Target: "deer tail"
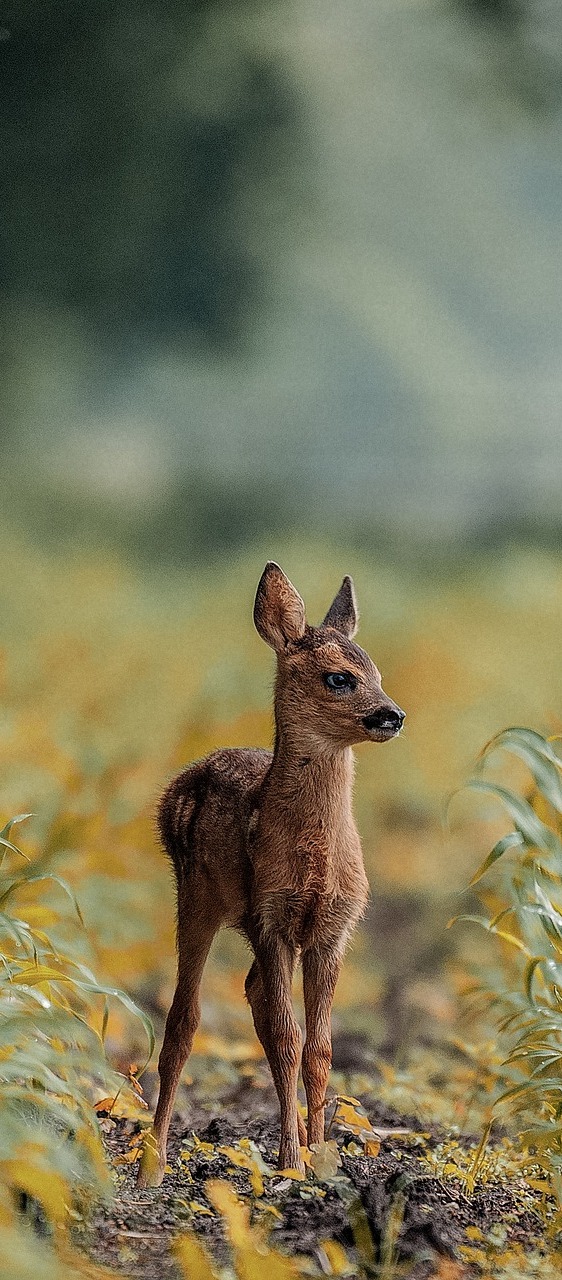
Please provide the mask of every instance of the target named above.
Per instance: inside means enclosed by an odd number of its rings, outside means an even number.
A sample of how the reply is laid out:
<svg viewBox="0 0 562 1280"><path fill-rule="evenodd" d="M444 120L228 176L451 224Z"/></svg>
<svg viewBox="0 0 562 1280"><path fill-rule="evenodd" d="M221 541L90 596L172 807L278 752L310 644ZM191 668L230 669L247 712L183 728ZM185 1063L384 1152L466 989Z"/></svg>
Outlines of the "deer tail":
<svg viewBox="0 0 562 1280"><path fill-rule="evenodd" d="M202 769L200 765L195 765L186 770L172 781L162 796L157 808L156 823L161 842L165 851L170 858L179 884L189 870L192 829L199 805Z"/></svg>

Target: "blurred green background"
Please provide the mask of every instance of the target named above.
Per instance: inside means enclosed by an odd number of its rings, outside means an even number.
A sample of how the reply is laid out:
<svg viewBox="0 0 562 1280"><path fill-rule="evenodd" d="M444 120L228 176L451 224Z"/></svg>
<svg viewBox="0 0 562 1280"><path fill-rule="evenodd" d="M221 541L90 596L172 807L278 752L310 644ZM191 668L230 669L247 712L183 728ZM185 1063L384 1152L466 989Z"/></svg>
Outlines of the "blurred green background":
<svg viewBox="0 0 562 1280"><path fill-rule="evenodd" d="M3 645L0 807L35 811L30 843L74 881L104 969L164 1010L173 982L173 895L150 825L155 798L173 769L220 744L269 743L271 658L251 629L252 595L266 558L278 559L309 602L312 621L321 617L346 571L354 575L364 620L359 638L382 667L387 689L409 713L401 742L359 753L357 809L374 896L372 913L340 985L340 1014L395 1047L422 1018L451 1025L455 982L444 922L497 826L497 812L472 815L444 837L440 819L446 793L464 780L484 739L511 721L555 732L560 716L560 437L562 305L562 10L555 0L275 0L136 0L6 0L0 12L1 178L0 285ZM204 1005L204 1025L214 1031L250 1027L241 998L242 949L227 939L219 943Z"/></svg>
<svg viewBox="0 0 562 1280"><path fill-rule="evenodd" d="M224 552L268 531L330 531L373 548L453 550L520 534L553 538L559 531L562 279L560 274L562 15L556 0L308 0L299 3L228 0L5 0L0 15L2 222L0 237L3 459L6 509L36 534L89 544L96 535L124 547L129 555L179 559Z"/></svg>

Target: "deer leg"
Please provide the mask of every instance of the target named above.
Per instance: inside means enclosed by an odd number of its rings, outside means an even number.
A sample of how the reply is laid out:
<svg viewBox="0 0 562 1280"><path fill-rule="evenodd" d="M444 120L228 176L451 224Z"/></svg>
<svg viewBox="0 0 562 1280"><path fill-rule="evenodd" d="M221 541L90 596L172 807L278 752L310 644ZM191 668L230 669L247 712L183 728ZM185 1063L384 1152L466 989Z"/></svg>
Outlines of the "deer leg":
<svg viewBox="0 0 562 1280"><path fill-rule="evenodd" d="M270 1031L266 1035L269 1062L280 1105L280 1135L279 1168L292 1168L304 1173L304 1165L300 1154L297 1100L297 1084L302 1052L302 1035L293 1011L291 995L291 984L295 961L295 952L279 938L270 936L265 942L259 942L256 948L256 955L264 993Z"/></svg>
<svg viewBox="0 0 562 1280"><path fill-rule="evenodd" d="M160 1090L152 1129L146 1138L137 1182L138 1187L159 1186L163 1179L166 1165L168 1132L176 1093L183 1068L191 1050L193 1039L200 1017L199 988L204 965L214 936L220 922L208 902L199 904L199 909L194 914L193 901L187 906L187 893L181 893L178 905L178 980L172 1004L167 1018L163 1043L159 1059Z"/></svg>
<svg viewBox="0 0 562 1280"><path fill-rule="evenodd" d="M339 951L312 948L304 953L302 959L306 1030L306 1036L302 1057L302 1073L307 1099L308 1121L308 1146L324 1141L325 1128L324 1121L326 1093L332 1056L331 1035L331 1010L334 992L343 957Z"/></svg>
<svg viewBox="0 0 562 1280"><path fill-rule="evenodd" d="M251 1008L256 1033L271 1066L272 1062L271 1037L271 1031L266 1000L258 964L254 961L246 979L245 986L246 995ZM305 1146L307 1142L306 1126L297 1108L297 1119L299 1146Z"/></svg>

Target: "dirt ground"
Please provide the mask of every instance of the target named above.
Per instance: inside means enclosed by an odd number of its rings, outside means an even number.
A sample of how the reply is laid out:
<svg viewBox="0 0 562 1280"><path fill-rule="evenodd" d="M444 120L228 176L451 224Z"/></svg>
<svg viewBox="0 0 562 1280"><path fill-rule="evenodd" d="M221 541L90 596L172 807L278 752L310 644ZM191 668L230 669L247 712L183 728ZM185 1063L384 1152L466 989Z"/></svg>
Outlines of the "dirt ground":
<svg viewBox="0 0 562 1280"><path fill-rule="evenodd" d="M478 1258L478 1241L498 1237L503 1249L541 1249L541 1222L519 1190L505 1181L489 1181L469 1195L460 1180L434 1175L426 1157L445 1137L438 1129L431 1133L413 1116L402 1116L369 1098L368 1112L372 1125L381 1130L407 1129L408 1133L382 1135L379 1154L372 1156L359 1152L353 1134L340 1125L333 1130L342 1161L334 1176L320 1181L311 1174L304 1183L279 1176L265 1177L262 1195L253 1196L248 1174L217 1149L248 1139L255 1143L267 1166L275 1167L278 1136L276 1099L272 1088L257 1091L242 1081L236 1091L215 1104L210 1116L208 1102L191 1095L189 1125L178 1118L172 1128L169 1150L169 1171L160 1189L136 1191L136 1163L128 1163L138 1129L135 1121L110 1120L104 1124L108 1154L117 1172L117 1195L111 1207L98 1209L84 1244L94 1258L133 1280L181 1280L170 1249L176 1236L194 1230L220 1266L230 1259L222 1219L214 1212L205 1188L210 1179L225 1179L252 1208L252 1220L272 1222L269 1245L289 1255L307 1258L312 1275L334 1274L322 1243L334 1239L344 1247L350 1266L367 1267L363 1274L382 1274L381 1258L387 1258L385 1275L421 1280L434 1276L446 1280L481 1274L482 1268L472 1262Z"/></svg>

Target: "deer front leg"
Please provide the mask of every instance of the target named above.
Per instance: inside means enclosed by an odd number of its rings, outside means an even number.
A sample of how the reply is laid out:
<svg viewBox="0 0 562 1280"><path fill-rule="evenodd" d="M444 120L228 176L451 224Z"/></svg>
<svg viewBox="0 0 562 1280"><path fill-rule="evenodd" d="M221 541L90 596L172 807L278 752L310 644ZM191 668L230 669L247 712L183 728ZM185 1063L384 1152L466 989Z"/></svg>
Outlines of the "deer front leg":
<svg viewBox="0 0 562 1280"><path fill-rule="evenodd" d="M268 1009L258 964L255 959L246 978L245 986L246 996L251 1008L256 1033L271 1066L272 1053L271 1046L271 1032ZM297 1109L297 1115L299 1146L305 1146L307 1142L307 1133L305 1124Z"/></svg>
<svg viewBox="0 0 562 1280"><path fill-rule="evenodd" d="M256 955L267 1013L267 1022L263 1043L267 1054L280 1106L280 1131L279 1168L292 1168L304 1173L304 1165L300 1152L297 1101L297 1085L302 1053L302 1035L293 1011L291 995L291 985L295 962L295 951L278 938L271 938L256 947Z"/></svg>
<svg viewBox="0 0 562 1280"><path fill-rule="evenodd" d="M302 958L304 998L306 1023L306 1037L302 1057L302 1074L307 1098L308 1120L308 1146L324 1141L325 1129L325 1100L332 1055L331 1036L331 1010L335 988L342 961L341 951L334 949L322 949L314 947L304 953Z"/></svg>

